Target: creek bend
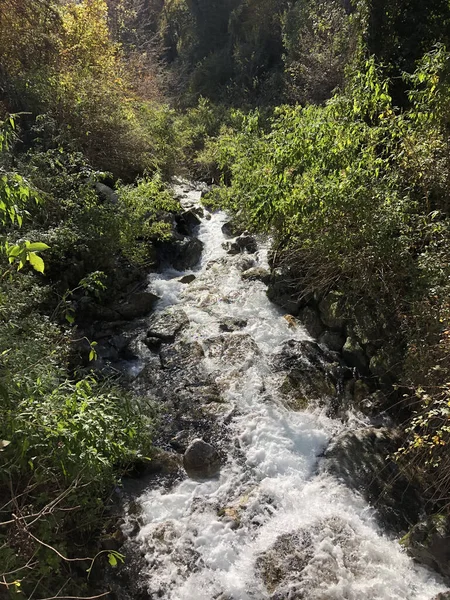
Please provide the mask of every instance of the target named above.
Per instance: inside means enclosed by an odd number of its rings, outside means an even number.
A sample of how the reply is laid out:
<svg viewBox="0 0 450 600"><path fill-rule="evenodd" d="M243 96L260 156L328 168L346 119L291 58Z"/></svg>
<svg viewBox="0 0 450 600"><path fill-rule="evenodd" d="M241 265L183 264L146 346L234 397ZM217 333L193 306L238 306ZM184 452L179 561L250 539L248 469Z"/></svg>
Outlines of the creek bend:
<svg viewBox="0 0 450 600"><path fill-rule="evenodd" d="M205 213L195 235L205 244L199 266L182 273L171 268L149 278L149 290L161 298L149 322L169 314L167 323L176 323L172 341L156 350L141 342L134 345L140 361L132 367L138 375L132 384L138 392L169 400L180 412L173 432L181 451L196 437L202 437L219 451L222 464L219 475L205 480L190 479L181 468L167 480L151 479L146 489L126 490L126 516L123 528L129 553L138 555L139 585L145 589L145 598L174 600L428 600L446 588L433 573L414 563L402 550L398 542L383 532L375 518L374 509L355 491L346 486L328 470L322 455L334 438L345 432L369 425L367 418L350 409L345 419L334 417L330 408L333 398L327 397L326 354L312 361L307 351L298 358L309 378L302 391L314 388L314 369L321 369L322 397L308 398L308 405L295 406L285 398L286 356L308 348L310 338L300 324L293 328L280 309L268 300L263 282L242 278L242 272L252 267L267 267L267 247L261 242L256 253L227 254L222 244L230 240L222 232L227 215ZM186 210L199 205L201 189L181 181L176 190ZM182 275L196 275L189 284L179 282ZM171 419L169 407L165 418Z"/></svg>

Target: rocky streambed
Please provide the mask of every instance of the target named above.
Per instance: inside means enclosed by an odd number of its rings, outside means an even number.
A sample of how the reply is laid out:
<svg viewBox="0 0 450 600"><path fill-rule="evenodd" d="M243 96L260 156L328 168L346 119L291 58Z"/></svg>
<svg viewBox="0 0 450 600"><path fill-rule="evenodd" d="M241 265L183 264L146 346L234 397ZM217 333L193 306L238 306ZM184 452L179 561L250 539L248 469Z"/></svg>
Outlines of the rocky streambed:
<svg viewBox="0 0 450 600"><path fill-rule="evenodd" d="M413 562L396 540L422 515L423 507L415 488L384 458L396 442L387 417L375 418L373 393L365 387L353 365L346 364L331 338L315 341L300 322L269 301L266 294L269 275L265 242L231 228L224 213L211 214L199 208L201 189L182 181L176 188L185 211L177 220L180 237L176 251L165 249L166 268L149 277L148 288L142 292L154 308L150 316L135 320L102 343L100 350L117 345L108 359L112 367L127 372L133 390L156 408L158 418L157 453L150 465L143 465L140 479L126 481L122 497L124 516L122 528L126 564L111 577L119 598L182 600L431 600L448 589L435 573Z"/></svg>

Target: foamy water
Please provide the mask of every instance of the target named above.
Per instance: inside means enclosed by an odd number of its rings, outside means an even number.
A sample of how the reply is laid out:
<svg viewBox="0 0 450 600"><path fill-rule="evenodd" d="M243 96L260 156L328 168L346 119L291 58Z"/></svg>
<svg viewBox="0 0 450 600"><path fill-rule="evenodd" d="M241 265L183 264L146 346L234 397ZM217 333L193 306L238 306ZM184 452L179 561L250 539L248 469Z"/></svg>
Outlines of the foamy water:
<svg viewBox="0 0 450 600"><path fill-rule="evenodd" d="M197 235L205 244L201 264L193 272L197 279L187 287L177 280L181 274L172 270L151 277L150 289L162 297L157 310L179 304L189 317L190 325L182 334L183 341L199 341L207 352L202 366L219 383L229 407L235 407L235 414L229 426L230 438L223 449L228 458L217 479L199 482L186 478L169 489L151 488L137 499L142 508L143 525L137 535L147 566L142 576L151 598L171 600L265 600L270 598L318 600L428 600L446 588L432 573L414 564L395 541L384 536L375 523L372 510L362 498L329 475L320 471L320 456L333 436L352 425L330 418L319 408L296 412L285 407L280 396L281 374L274 371L272 359L286 340L309 338L302 328L290 329L280 310L269 302L262 283L242 281L238 263L243 257L228 257L221 246L225 239L220 229L227 218L223 213L215 213L210 220L203 219ZM307 560L303 561L301 556L290 566L291 574L267 589L261 571L260 560L282 534L295 534L298 540L306 540ZM208 355L207 339L218 335L220 321L229 316L247 320L247 325L241 331L224 336L251 336L252 343L243 342L236 360L232 355L219 359ZM184 202L188 206L199 201L200 191L186 191ZM262 246L255 260L258 266L267 264L266 249Z"/></svg>

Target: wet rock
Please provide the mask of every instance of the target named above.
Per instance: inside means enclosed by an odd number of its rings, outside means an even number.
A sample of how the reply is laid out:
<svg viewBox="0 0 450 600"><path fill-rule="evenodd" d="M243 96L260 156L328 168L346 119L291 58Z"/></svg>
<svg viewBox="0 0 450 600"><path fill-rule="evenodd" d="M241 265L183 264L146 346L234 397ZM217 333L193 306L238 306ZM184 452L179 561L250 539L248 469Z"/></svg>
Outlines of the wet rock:
<svg viewBox="0 0 450 600"><path fill-rule="evenodd" d="M337 292L330 292L320 301L319 307L321 319L327 327L333 330L342 332L345 326L346 320L343 313L343 296Z"/></svg>
<svg viewBox="0 0 450 600"><path fill-rule="evenodd" d="M243 280L256 281L260 281L264 283L264 284L268 284L270 279L270 273L267 269L260 267L255 267L247 270L243 272L241 276Z"/></svg>
<svg viewBox="0 0 450 600"><path fill-rule="evenodd" d="M147 335L146 337L142 339L142 342L152 351L159 351L160 348L162 343L162 339L155 337Z"/></svg>
<svg viewBox="0 0 450 600"><path fill-rule="evenodd" d="M324 345L331 350L335 352L341 352L343 347L345 343L345 338L339 332L331 331L325 331L319 338L319 343Z"/></svg>
<svg viewBox="0 0 450 600"><path fill-rule="evenodd" d="M239 254L234 257L233 264L239 271L243 272L247 271L255 266L255 262L253 258L247 254Z"/></svg>
<svg viewBox="0 0 450 600"><path fill-rule="evenodd" d="M189 324L189 320L186 314L183 310L178 310L170 308L153 316L150 321L147 333L147 338L157 338L165 342L173 342L177 334L185 327Z"/></svg>
<svg viewBox="0 0 450 600"><path fill-rule="evenodd" d="M436 514L429 517L424 521L417 524L412 529L400 542L406 547L409 554L418 561L437 571L447 579L450 579L450 518L443 514ZM450 599L450 592L448 596Z"/></svg>
<svg viewBox="0 0 450 600"><path fill-rule="evenodd" d="M168 245L165 249L164 255L176 270L184 271L195 267L200 260L202 253L204 244L197 238L183 238L185 239L175 241Z"/></svg>
<svg viewBox="0 0 450 600"><path fill-rule="evenodd" d="M186 369L190 366L198 363L203 358L204 354L202 346L197 342L178 343L174 346L167 346L161 350L160 354L161 364L164 369Z"/></svg>
<svg viewBox="0 0 450 600"><path fill-rule="evenodd" d="M136 319L145 316L151 312L157 302L161 298L150 292L138 292L130 295L125 302L113 306L113 308L123 319L130 320Z"/></svg>
<svg viewBox="0 0 450 600"><path fill-rule="evenodd" d="M201 222L199 218L196 213L192 210L188 210L179 215L176 215L175 219L177 226L177 230L180 234L188 236L192 235Z"/></svg>
<svg viewBox="0 0 450 600"><path fill-rule="evenodd" d="M216 449L211 445L205 442L201 439L195 439L187 448L183 456L183 465L189 477L196 479L204 479L212 477L217 474L220 469L221 465L220 457Z"/></svg>
<svg viewBox="0 0 450 600"><path fill-rule="evenodd" d="M208 338L204 343L207 349L207 353L210 358L219 360L226 364L240 366L244 369L250 360L252 363L255 358L261 354L256 343L250 335L241 333L234 333L226 335L220 335L212 338Z"/></svg>
<svg viewBox="0 0 450 600"><path fill-rule="evenodd" d="M189 444L190 434L189 430L182 430L170 439L170 445L176 452L184 454Z"/></svg>
<svg viewBox="0 0 450 600"><path fill-rule="evenodd" d="M347 432L338 437L325 453L322 467L344 481L349 486L358 490L376 509L382 522L392 529L396 533L401 533L409 529L409 524L415 522L419 519L423 506L422 500L418 490L399 468L397 464L388 458L396 451L401 444L401 439L391 429L368 427L353 431Z"/></svg>
<svg viewBox="0 0 450 600"><path fill-rule="evenodd" d="M345 361L348 365L357 369L360 374L367 375L369 374L369 360L364 350L356 339L350 336L347 338L342 350L342 354Z"/></svg>
<svg viewBox="0 0 450 600"><path fill-rule="evenodd" d="M433 600L450 600L450 591L446 591L448 592L443 592L438 594L431 599Z"/></svg>
<svg viewBox="0 0 450 600"><path fill-rule="evenodd" d="M229 255L235 255L245 251L252 254L257 252L257 244L256 239L252 236L248 234L243 234L237 238L232 242L226 242L222 245Z"/></svg>
<svg viewBox="0 0 450 600"><path fill-rule="evenodd" d="M189 274L191 275L186 275L180 278L179 281L183 284L189 284L195 280L196 278L197 277L193 274Z"/></svg>
<svg viewBox="0 0 450 600"><path fill-rule="evenodd" d="M323 324L317 311L310 307L305 307L300 314L300 318L304 326L307 331L313 338L317 339L321 335L324 330Z"/></svg>
<svg viewBox="0 0 450 600"><path fill-rule="evenodd" d="M285 269L277 268L272 271L268 288L266 293L269 300L281 307L294 316L298 316L300 308L304 306L303 302L298 299L298 280L289 269Z"/></svg>
<svg viewBox="0 0 450 600"><path fill-rule="evenodd" d="M310 401L322 401L336 396L336 385L339 375L339 366L335 361L334 357L321 348L317 343L304 340L290 340L283 344L281 352L274 359L274 366L277 371L286 371L286 377L280 391L288 398L288 404L293 408L304 409Z"/></svg>
<svg viewBox="0 0 450 600"><path fill-rule="evenodd" d="M226 332L231 332L239 330L247 326L247 320L239 318L233 317L225 317L219 325L219 330Z"/></svg>
<svg viewBox="0 0 450 600"><path fill-rule="evenodd" d="M256 561L256 571L263 581L270 595L270 600L306 600L313 597L322 598L328 597L322 593L324 581L329 585L340 581L340 564L345 564L345 569L356 577L361 570L360 558L361 550L359 537L350 524L338 517L329 517L314 522L305 527L289 533L281 534L270 548L259 555ZM312 562L316 563L316 568L309 571L308 567ZM336 556L336 548L339 548L339 560ZM320 565L320 571L317 573L317 561Z"/></svg>
<svg viewBox="0 0 450 600"><path fill-rule="evenodd" d="M222 232L225 236L234 238L242 234L244 230L244 228L238 224L235 220L231 220L227 222L222 226Z"/></svg>

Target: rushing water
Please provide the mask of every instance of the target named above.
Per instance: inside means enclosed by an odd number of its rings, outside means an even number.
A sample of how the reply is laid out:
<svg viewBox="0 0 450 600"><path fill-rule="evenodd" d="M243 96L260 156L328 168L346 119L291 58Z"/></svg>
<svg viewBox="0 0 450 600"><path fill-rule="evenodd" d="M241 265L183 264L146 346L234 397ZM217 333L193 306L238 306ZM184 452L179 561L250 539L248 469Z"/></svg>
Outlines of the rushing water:
<svg viewBox="0 0 450 600"><path fill-rule="evenodd" d="M264 600L269 599L344 600L428 600L445 588L430 572L414 564L395 541L385 536L376 525L371 508L355 493L320 468L320 456L333 436L347 428L361 426L358 415L349 418L346 423L327 417L325 410L318 407L298 412L287 409L280 396L281 375L274 371L272 358L287 339L309 339L303 328L291 329L279 310L267 300L263 283L242 280L238 262L243 258L227 256L222 246L225 238L221 230L227 215L216 213L202 220L198 235L205 245L202 260L195 272L196 280L187 286L179 282L180 273L172 270L151 277L150 289L162 297L157 311L173 305L183 308L191 322L180 335L183 340L201 342L206 351L202 366L219 384L228 407L235 408L222 449L228 458L216 479L200 482L185 477L169 487L151 487L135 500L141 509L141 526L134 538L146 560L141 576L150 597L171 600ZM235 360L226 354L226 360L208 352L205 340L219 335L219 322L230 316L246 319L247 325L240 331L225 336L249 335L255 343L242 347ZM200 191L185 189L183 203L188 206L199 202ZM255 258L259 266L266 264L266 250L262 246Z"/></svg>

